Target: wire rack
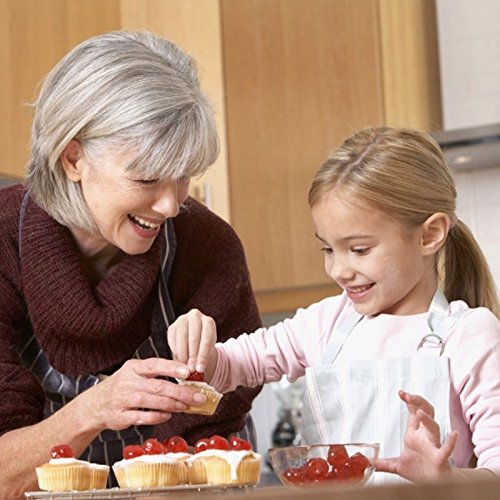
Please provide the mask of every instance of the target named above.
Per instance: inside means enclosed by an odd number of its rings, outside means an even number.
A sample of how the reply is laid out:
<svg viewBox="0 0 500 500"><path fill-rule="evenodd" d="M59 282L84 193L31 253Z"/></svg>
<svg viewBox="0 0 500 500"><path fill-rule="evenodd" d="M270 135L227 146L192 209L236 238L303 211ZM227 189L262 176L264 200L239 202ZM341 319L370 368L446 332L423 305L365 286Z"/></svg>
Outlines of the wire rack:
<svg viewBox="0 0 500 500"><path fill-rule="evenodd" d="M235 485L228 485L220 486L208 485L182 485L169 487L149 488L140 489L132 488L115 488L96 490L61 492L31 491L25 493L25 498L33 500L80 500L129 499L140 499L171 494L177 494L199 492L218 492L225 493L236 490L245 491L252 490L256 485L247 485L243 486Z"/></svg>

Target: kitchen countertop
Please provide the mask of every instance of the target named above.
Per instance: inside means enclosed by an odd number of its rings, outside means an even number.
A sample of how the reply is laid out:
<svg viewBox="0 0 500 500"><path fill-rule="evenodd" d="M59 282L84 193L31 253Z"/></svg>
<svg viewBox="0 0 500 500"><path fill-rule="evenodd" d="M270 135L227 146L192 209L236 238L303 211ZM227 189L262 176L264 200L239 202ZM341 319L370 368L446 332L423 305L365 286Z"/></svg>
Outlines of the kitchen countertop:
<svg viewBox="0 0 500 500"><path fill-rule="evenodd" d="M361 487L342 485L309 486L305 488L290 489L281 485L276 485L276 477L266 474L262 476L263 481L255 488L233 488L225 490L176 490L166 491L126 493L126 490L110 490L103 496L93 496L92 492L83 492L51 495L46 492L39 496L33 496L29 498L63 500L84 500L112 498L116 500L129 499L146 500L151 498L169 500L203 497L203 500L221 500L221 495L227 500L242 500L242 496L249 500L333 500L399 500L493 500L500 499L500 477L472 481L468 480L451 480L420 484L398 484L382 486Z"/></svg>

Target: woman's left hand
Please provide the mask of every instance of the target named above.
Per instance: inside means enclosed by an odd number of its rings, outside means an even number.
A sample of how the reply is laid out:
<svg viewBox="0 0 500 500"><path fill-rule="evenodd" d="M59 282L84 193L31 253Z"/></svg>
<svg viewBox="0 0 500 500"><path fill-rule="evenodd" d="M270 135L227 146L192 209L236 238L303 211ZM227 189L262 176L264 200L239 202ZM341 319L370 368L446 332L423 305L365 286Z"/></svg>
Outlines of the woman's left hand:
<svg viewBox="0 0 500 500"><path fill-rule="evenodd" d="M434 408L428 401L420 396L407 393L399 390L399 396L406 404L409 414L402 452L400 456L395 458L378 459L375 464L377 471L395 473L411 481L421 481L437 479L451 473L452 469L449 460L455 446L459 434L455 431L451 432L445 442L441 444L439 425L434 419Z"/></svg>

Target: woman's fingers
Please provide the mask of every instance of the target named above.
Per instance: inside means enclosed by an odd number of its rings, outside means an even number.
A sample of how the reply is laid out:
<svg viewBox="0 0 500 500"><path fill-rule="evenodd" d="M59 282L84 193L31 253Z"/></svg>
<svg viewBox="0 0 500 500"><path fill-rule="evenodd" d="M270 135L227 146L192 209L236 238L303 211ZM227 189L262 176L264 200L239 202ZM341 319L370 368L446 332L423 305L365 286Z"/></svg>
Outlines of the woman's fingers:
<svg viewBox="0 0 500 500"><path fill-rule="evenodd" d="M142 360L129 360L116 372L90 390L86 396L90 399L88 404L92 409L93 416L101 421L104 427L117 430L122 429L130 425L137 425L158 423L168 420L172 412L181 412L189 405L203 404L207 398L193 387L176 384L165 379L164 377L186 377L189 371L186 365L175 361L156 358Z"/></svg>

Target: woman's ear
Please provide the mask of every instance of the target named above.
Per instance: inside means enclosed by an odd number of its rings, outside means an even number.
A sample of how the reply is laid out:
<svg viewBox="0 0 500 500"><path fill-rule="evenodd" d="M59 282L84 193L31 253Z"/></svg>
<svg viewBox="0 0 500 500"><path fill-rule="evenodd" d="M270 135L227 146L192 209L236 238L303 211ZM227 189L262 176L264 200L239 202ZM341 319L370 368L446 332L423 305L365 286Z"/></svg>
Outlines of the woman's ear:
<svg viewBox="0 0 500 500"><path fill-rule="evenodd" d="M79 162L81 158L82 146L77 140L73 139L66 146L60 156L61 163L66 174L69 179L74 182L79 182L81 179L81 163L79 166Z"/></svg>
<svg viewBox="0 0 500 500"><path fill-rule="evenodd" d="M440 250L443 246L445 244L449 229L450 223L450 219L445 213L437 212L427 218L422 225L422 247L424 255L430 255L435 253Z"/></svg>

